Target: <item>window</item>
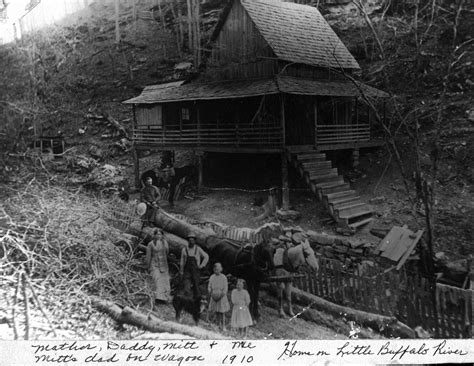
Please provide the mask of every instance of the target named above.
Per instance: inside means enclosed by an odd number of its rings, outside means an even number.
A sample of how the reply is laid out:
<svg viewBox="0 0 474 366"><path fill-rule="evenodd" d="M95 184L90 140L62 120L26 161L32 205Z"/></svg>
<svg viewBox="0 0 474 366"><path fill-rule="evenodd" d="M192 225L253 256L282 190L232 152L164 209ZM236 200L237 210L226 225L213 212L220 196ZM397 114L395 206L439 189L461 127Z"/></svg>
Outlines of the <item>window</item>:
<svg viewBox="0 0 474 366"><path fill-rule="evenodd" d="M190 112L189 108L181 108L181 117L183 121L189 121L190 119Z"/></svg>

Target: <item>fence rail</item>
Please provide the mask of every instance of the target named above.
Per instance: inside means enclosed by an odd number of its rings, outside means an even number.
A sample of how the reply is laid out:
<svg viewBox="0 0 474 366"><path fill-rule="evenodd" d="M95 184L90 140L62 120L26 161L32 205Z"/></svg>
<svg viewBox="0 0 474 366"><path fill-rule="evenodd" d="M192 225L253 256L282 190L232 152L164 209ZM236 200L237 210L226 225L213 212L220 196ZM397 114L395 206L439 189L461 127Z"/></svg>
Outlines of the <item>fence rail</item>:
<svg viewBox="0 0 474 366"><path fill-rule="evenodd" d="M199 146L237 146L250 147L254 146L259 147L281 147L283 143L283 134L281 126L269 125L264 126L244 127L238 126L230 128L205 128L206 126L199 128L179 129L179 126L168 126L156 128L156 126L140 126L133 130L133 139L135 143L144 144L176 145Z"/></svg>
<svg viewBox="0 0 474 366"><path fill-rule="evenodd" d="M369 141L371 136L370 133L370 128L369 124L361 124L339 125L319 125L319 123L316 127L317 142L320 144L333 144L355 142L362 142Z"/></svg>
<svg viewBox="0 0 474 366"><path fill-rule="evenodd" d="M420 325L435 337L468 338L472 336L472 291L455 288L438 284L431 280L419 276L409 275L404 272L390 272L371 277L357 273L351 273L344 270L340 262L327 258L320 258L320 266L317 273L304 272L305 276L294 281L295 286L302 290L336 303L356 309L379 314L395 317L413 328Z"/></svg>

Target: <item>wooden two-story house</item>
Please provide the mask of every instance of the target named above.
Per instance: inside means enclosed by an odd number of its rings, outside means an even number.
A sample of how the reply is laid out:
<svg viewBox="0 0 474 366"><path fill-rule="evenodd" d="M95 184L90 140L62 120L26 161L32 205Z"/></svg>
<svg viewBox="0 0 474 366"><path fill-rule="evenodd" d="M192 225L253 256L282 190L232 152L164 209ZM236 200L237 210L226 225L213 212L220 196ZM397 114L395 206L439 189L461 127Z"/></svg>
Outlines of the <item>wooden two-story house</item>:
<svg viewBox="0 0 474 366"><path fill-rule="evenodd" d="M288 165L293 164L305 180L309 187L327 206L338 221L350 225L357 226L370 220L371 209L359 200L355 193L326 158L324 150L352 149L357 153L359 148L379 145L380 141L373 138L371 110L362 102L366 98L385 98L385 93L362 83L355 83L353 77L360 68L357 62L315 7L276 0L235 0L229 2L220 19L211 40L211 47L205 58L204 71L194 80L147 86L140 95L124 102L133 105L134 118L133 141L137 156L140 150L193 150L199 152L253 153L277 154L281 156L283 207L289 207L288 178ZM138 157L135 174L139 174Z"/></svg>

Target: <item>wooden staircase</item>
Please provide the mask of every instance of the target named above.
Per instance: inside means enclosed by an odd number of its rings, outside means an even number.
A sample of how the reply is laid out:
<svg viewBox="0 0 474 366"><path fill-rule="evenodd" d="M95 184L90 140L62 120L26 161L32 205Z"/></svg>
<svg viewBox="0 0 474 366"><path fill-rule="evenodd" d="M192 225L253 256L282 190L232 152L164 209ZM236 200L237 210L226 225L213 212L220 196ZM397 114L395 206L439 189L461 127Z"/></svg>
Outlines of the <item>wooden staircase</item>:
<svg viewBox="0 0 474 366"><path fill-rule="evenodd" d="M350 188L350 184L345 182L342 176L338 174L337 168L333 168L331 161L327 160L325 153L319 152L313 149L308 149L294 150L288 150L288 158L290 163L299 173L311 190L323 204L338 224L355 229L368 223L373 220L373 210L369 205L361 201L356 192Z"/></svg>

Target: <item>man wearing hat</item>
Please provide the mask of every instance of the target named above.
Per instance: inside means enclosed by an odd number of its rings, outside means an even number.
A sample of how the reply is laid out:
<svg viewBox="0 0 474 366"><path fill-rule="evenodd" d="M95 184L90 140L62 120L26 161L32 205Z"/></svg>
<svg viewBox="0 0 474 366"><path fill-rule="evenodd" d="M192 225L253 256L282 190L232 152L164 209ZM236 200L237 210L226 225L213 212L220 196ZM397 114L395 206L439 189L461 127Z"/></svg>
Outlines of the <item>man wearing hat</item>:
<svg viewBox="0 0 474 366"><path fill-rule="evenodd" d="M192 290L193 300L201 299L201 295L199 287L200 269L204 268L208 262L209 258L208 254L203 251L203 249L196 245L196 238L195 234L191 233L187 236L188 242L188 247L182 249L180 265L180 273L183 277L183 289L185 294L188 295Z"/></svg>
<svg viewBox="0 0 474 366"><path fill-rule="evenodd" d="M146 223L147 222L151 221L154 211L159 207L158 203L161 198L160 192L158 188L152 184L152 178L148 176L145 180L145 187L141 191L140 200L146 204L147 208L146 214L144 219Z"/></svg>

